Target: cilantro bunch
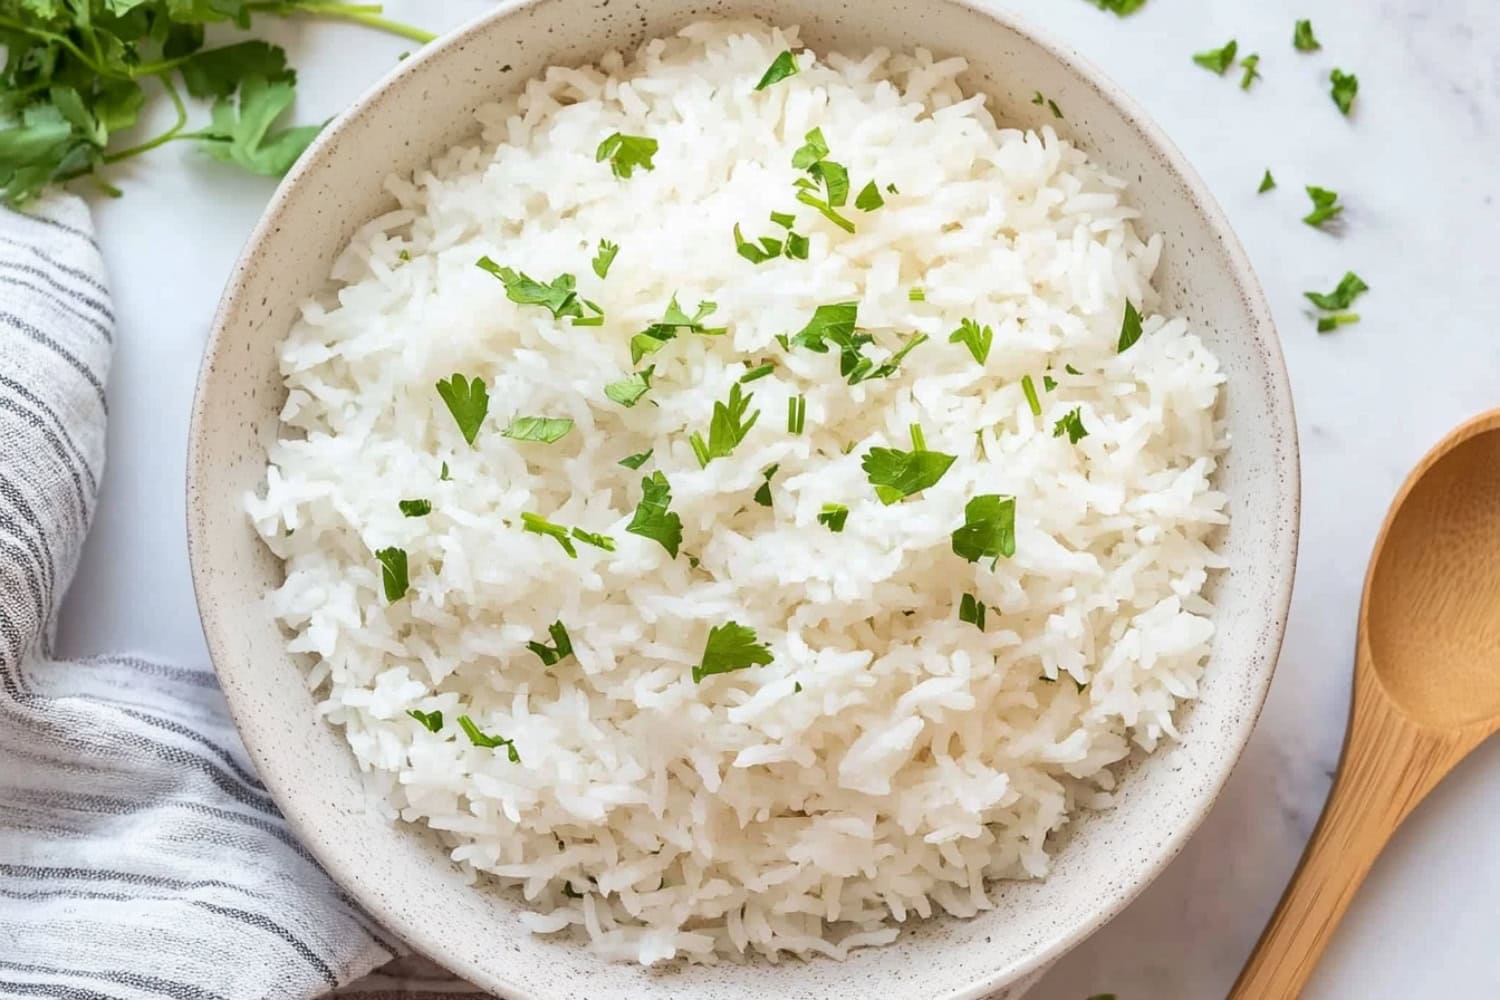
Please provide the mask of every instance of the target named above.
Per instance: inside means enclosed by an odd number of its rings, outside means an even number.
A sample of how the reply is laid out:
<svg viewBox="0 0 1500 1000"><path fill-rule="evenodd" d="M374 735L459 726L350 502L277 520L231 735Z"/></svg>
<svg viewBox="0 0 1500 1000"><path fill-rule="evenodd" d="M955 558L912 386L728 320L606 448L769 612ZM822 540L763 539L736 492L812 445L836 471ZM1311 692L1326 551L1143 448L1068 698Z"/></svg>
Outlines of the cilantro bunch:
<svg viewBox="0 0 1500 1000"><path fill-rule="evenodd" d="M295 97L295 73L281 48L254 39L206 48L205 28L216 23L249 30L254 16L311 16L340 19L390 31L423 43L434 36L379 16L379 6L311 0L0 0L0 46L6 54L0 73L0 203L22 207L48 185L83 176L175 140L193 141L213 158L271 177L286 172L322 126L275 127ZM162 90L178 112L176 120L164 133L123 149L114 139L137 123L150 91ZM213 102L210 118L202 127L189 132L186 96ZM97 175L94 179L110 194L120 193Z"/></svg>

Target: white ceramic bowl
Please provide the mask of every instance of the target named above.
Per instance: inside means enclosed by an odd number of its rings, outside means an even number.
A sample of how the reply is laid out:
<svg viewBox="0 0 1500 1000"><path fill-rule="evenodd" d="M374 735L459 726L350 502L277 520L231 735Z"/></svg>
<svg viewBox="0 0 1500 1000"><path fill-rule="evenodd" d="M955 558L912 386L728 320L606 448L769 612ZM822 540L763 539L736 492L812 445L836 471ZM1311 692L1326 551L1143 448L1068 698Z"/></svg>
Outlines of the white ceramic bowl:
<svg viewBox="0 0 1500 1000"><path fill-rule="evenodd" d="M1289 387L1271 318L1243 251L1200 180L1136 105L1077 56L1006 17L957 0L576 0L511 0L477 23L416 53L333 123L278 190L228 283L203 365L194 408L189 460L188 511L192 569L208 644L236 722L261 776L296 830L331 874L383 924L418 950L481 986L514 1000L577 998L845 998L921 1000L1016 996L1051 963L1124 907L1174 856L1208 811L1248 737L1273 672L1291 591L1298 523L1298 461ZM1049 112L1028 102L1038 89L1067 109L1062 131L1131 184L1145 227L1167 239L1158 279L1166 313L1188 317L1222 362L1228 377L1225 410L1233 445L1217 481L1230 497L1232 522L1222 541L1231 568L1215 582L1218 635L1200 699L1182 714L1182 741L1126 768L1116 808L1078 821L1045 881L1005 886L998 909L971 920L915 921L891 947L860 951L849 960L651 969L602 962L572 940L533 936L520 927L516 897L467 883L438 846L413 827L390 827L367 804L353 758L339 732L315 719L313 700L263 599L282 574L241 511L242 496L260 483L282 396L276 351L301 302L326 282L333 258L358 226L389 206L381 184L388 172L407 173L477 130L471 112L552 64L587 60L610 48L628 48L704 17L749 16L801 28L803 40L818 51L921 47L969 59L966 86L989 94L997 119L1029 127L1054 123Z"/></svg>

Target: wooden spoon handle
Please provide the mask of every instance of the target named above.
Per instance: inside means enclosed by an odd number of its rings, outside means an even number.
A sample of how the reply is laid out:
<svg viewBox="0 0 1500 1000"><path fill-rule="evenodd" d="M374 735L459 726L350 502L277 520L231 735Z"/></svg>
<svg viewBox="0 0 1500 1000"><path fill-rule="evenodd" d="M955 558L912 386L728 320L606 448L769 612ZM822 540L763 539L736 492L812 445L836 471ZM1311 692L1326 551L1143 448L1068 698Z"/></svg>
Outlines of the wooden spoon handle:
<svg viewBox="0 0 1500 1000"><path fill-rule="evenodd" d="M1384 845L1405 817L1470 748L1446 734L1417 728L1392 709L1376 690L1357 694L1340 770L1322 815L1292 881L1227 1000L1293 1000L1300 995L1331 935Z"/></svg>

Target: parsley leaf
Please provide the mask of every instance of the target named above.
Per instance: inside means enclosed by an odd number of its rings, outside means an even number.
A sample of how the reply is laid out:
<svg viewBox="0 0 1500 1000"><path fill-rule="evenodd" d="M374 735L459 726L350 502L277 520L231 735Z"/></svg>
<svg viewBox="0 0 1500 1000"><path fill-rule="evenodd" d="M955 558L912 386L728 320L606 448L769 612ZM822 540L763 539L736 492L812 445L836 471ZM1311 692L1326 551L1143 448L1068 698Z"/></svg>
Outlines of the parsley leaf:
<svg viewBox="0 0 1500 1000"><path fill-rule="evenodd" d="M1081 407L1075 407L1055 422L1053 430L1053 437L1062 437L1065 433L1071 444L1077 444L1082 438L1087 437L1089 433L1082 421Z"/></svg>
<svg viewBox="0 0 1500 1000"><path fill-rule="evenodd" d="M826 157L830 150L819 128L815 128L805 134L805 144L793 153L792 166L797 169L806 170Z"/></svg>
<svg viewBox="0 0 1500 1000"><path fill-rule="evenodd" d="M847 170L842 164L827 159L823 159L808 168L808 172L823 183L825 191L825 199L828 205L835 208L844 206L847 202L850 186Z"/></svg>
<svg viewBox="0 0 1500 1000"><path fill-rule="evenodd" d="M408 709L406 714L420 723L429 731L433 733L439 732L443 726L443 715L441 711L426 712L416 709Z"/></svg>
<svg viewBox="0 0 1500 1000"><path fill-rule="evenodd" d="M985 628L986 608L984 604L980 602L970 592L962 595L958 617L960 621L972 624L982 632Z"/></svg>
<svg viewBox="0 0 1500 1000"><path fill-rule="evenodd" d="M692 669L692 677L695 684L701 683L705 677L745 669L755 665L766 665L772 663L773 658L768 646L758 642L755 629L730 621L723 625L711 628L700 664Z"/></svg>
<svg viewBox="0 0 1500 1000"><path fill-rule="evenodd" d="M762 470L764 481L755 493L753 498L756 503L764 507L773 507L773 500L770 485L772 478L779 468L779 464L772 464Z"/></svg>
<svg viewBox="0 0 1500 1000"><path fill-rule="evenodd" d="M885 203L876 184L873 180L865 185L858 194L855 201L855 207L861 211L870 212L883 207Z"/></svg>
<svg viewBox="0 0 1500 1000"><path fill-rule="evenodd" d="M1301 220L1308 225L1319 228L1326 222L1342 214L1343 206L1338 203L1339 195L1333 191L1308 184L1306 190L1313 203L1313 210Z"/></svg>
<svg viewBox="0 0 1500 1000"><path fill-rule="evenodd" d="M807 260L809 253L810 241L808 237L789 231L785 243L785 256L789 259Z"/></svg>
<svg viewBox="0 0 1500 1000"><path fill-rule="evenodd" d="M844 302L817 306L807 325L790 339L790 345L804 347L817 353L828 352L827 339L841 345L852 338L857 320L858 302Z"/></svg>
<svg viewBox="0 0 1500 1000"><path fill-rule="evenodd" d="M769 216L771 222L785 229L790 230L795 223L795 216L791 213L787 213L772 211Z"/></svg>
<svg viewBox="0 0 1500 1000"><path fill-rule="evenodd" d="M1357 96L1359 87L1358 77L1354 74L1344 73L1341 69L1334 68L1330 75L1332 87L1331 96L1334 102L1346 118L1351 112L1352 106Z"/></svg>
<svg viewBox="0 0 1500 1000"><path fill-rule="evenodd" d="M797 74L799 70L794 53L788 50L777 55L754 88L757 91L763 90L775 83Z"/></svg>
<svg viewBox="0 0 1500 1000"><path fill-rule="evenodd" d="M521 763L521 758L513 741L502 737L485 735L467 715L459 715L458 720L459 724L473 746L488 749L503 747L507 749L509 760L513 763Z"/></svg>
<svg viewBox="0 0 1500 1000"><path fill-rule="evenodd" d="M559 440L573 429L574 421L569 418L553 418L541 416L518 416L513 418L510 423L502 433L504 437L520 441L532 441L550 444Z"/></svg>
<svg viewBox="0 0 1500 1000"><path fill-rule="evenodd" d="M1133 303L1127 300L1122 321L1121 330L1117 344L1117 353L1122 353L1137 343L1142 335L1142 318Z"/></svg>
<svg viewBox="0 0 1500 1000"><path fill-rule="evenodd" d="M714 404L707 442L697 431L691 435L690 444L701 467L705 467L715 458L726 457L740 444L758 419L761 411L757 410L744 418L754 394L743 394L738 382L731 387L728 402Z"/></svg>
<svg viewBox="0 0 1500 1000"><path fill-rule="evenodd" d="M1360 315L1353 313L1338 313L1318 318L1317 331L1321 333L1331 332L1342 326L1354 324L1360 322Z"/></svg>
<svg viewBox="0 0 1500 1000"><path fill-rule="evenodd" d="M1198 53L1193 56L1193 62L1217 74L1222 75L1234 64L1238 49L1237 41L1231 40L1224 47Z"/></svg>
<svg viewBox="0 0 1500 1000"><path fill-rule="evenodd" d="M970 562L977 562L982 558L993 558L997 564L999 557L1013 557L1016 548L1015 529L1015 511L1016 499L1013 495L986 494L973 497L965 505L965 523L953 532L951 542L953 552Z"/></svg>
<svg viewBox="0 0 1500 1000"><path fill-rule="evenodd" d="M577 550L570 539L568 529L531 512L522 512L523 531L552 537L564 550L570 558L578 558Z"/></svg>
<svg viewBox="0 0 1500 1000"><path fill-rule="evenodd" d="M591 263L594 273L601 279L606 278L610 267L619 251L619 245L607 240L601 239L596 254Z"/></svg>
<svg viewBox="0 0 1500 1000"><path fill-rule="evenodd" d="M596 153L596 162L610 161L612 171L616 177L629 180L637 166L646 170L654 170L653 158L658 150L658 141L648 137L627 135L615 132L600 143Z"/></svg>
<svg viewBox="0 0 1500 1000"><path fill-rule="evenodd" d="M1270 170L1266 169L1263 178L1257 191L1257 193L1263 194L1276 188L1277 184Z"/></svg>
<svg viewBox="0 0 1500 1000"><path fill-rule="evenodd" d="M1034 416L1039 416L1043 413L1041 405L1032 375L1028 374L1022 377L1021 384L1026 401L1030 410Z"/></svg>
<svg viewBox="0 0 1500 1000"><path fill-rule="evenodd" d="M180 67L182 81L188 93L193 97L222 99L233 95L246 77L259 77L270 82L295 82L295 73L288 69L285 50L260 40L251 40L195 52Z"/></svg>
<svg viewBox="0 0 1500 1000"><path fill-rule="evenodd" d="M294 98L294 84L288 80L269 81L259 76L250 76L240 83L237 106L227 97L219 99L212 109L210 125L194 135L203 150L216 159L237 165L250 172L266 176L279 176L285 173L321 130L321 125L294 127L271 132L272 125L291 104Z"/></svg>
<svg viewBox="0 0 1500 1000"><path fill-rule="evenodd" d="M403 499L398 502L398 508L405 517L421 517L429 515L432 509L431 501L426 499Z"/></svg>
<svg viewBox="0 0 1500 1000"><path fill-rule="evenodd" d="M382 568L382 580L384 592L388 603L393 603L403 597L409 589L408 566L407 553L402 549L393 547L376 550L375 555Z"/></svg>
<svg viewBox="0 0 1500 1000"><path fill-rule="evenodd" d="M1345 274L1333 292L1325 294L1314 292L1304 292L1305 297L1320 309L1333 311L1348 309L1358 296L1369 290L1369 286L1356 274L1351 271Z"/></svg>
<svg viewBox="0 0 1500 1000"><path fill-rule="evenodd" d="M499 265L487 256L483 256L476 262L476 266L499 279L505 286L507 297L510 301L524 305L538 305L546 307L558 320L569 316L582 319L584 313L576 292L576 278L570 274L561 274L549 284L540 283L527 275Z"/></svg>
<svg viewBox="0 0 1500 1000"><path fill-rule="evenodd" d="M489 399L485 383L478 377L470 379L456 372L450 379L437 381L436 386L438 393L454 418L466 442L472 446L476 435L488 411Z"/></svg>
<svg viewBox="0 0 1500 1000"><path fill-rule="evenodd" d="M1295 22L1293 43L1296 50L1302 52L1309 52L1321 49L1321 45L1315 36L1311 20L1303 19Z"/></svg>
<svg viewBox="0 0 1500 1000"><path fill-rule="evenodd" d="M988 325L981 327L974 319L966 318L961 321L961 326L950 334L948 341L953 344L961 343L966 346L977 363L984 365L990 352L993 340L993 329Z"/></svg>
<svg viewBox="0 0 1500 1000"><path fill-rule="evenodd" d="M872 447L862 460L861 465L881 502L890 505L936 484L956 460L956 456L926 450L919 425L912 424L913 449L909 452L890 448Z"/></svg>
<svg viewBox="0 0 1500 1000"><path fill-rule="evenodd" d="M634 454L627 456L619 461L618 464L626 468L633 470L639 470L644 463L649 460L654 452L654 447L644 452Z"/></svg>
<svg viewBox="0 0 1500 1000"><path fill-rule="evenodd" d="M653 365L630 375L624 379L607 384L604 390L606 397L615 402L628 408L634 407L650 388L655 366Z"/></svg>
<svg viewBox="0 0 1500 1000"><path fill-rule="evenodd" d="M661 471L656 471L649 477L642 479L643 496L626 531L630 533L657 541L673 558L677 557L682 538L682 524L679 515L668 510L671 498L670 484Z"/></svg>
<svg viewBox="0 0 1500 1000"><path fill-rule="evenodd" d="M574 653L568 632L560 619L547 628L553 642L552 646L533 640L527 643L528 649L540 658L544 666L551 667Z"/></svg>
<svg viewBox="0 0 1500 1000"><path fill-rule="evenodd" d="M661 321L648 327L631 338L630 345L632 363L639 363L642 358L659 350L669 341L676 338L680 329L707 336L723 335L727 328L708 328L703 325L702 320L716 310L716 303L709 301L701 301L694 316L689 317L682 311L674 294Z"/></svg>
<svg viewBox="0 0 1500 1000"><path fill-rule="evenodd" d="M1261 57L1257 54L1251 54L1241 60L1240 65L1244 71L1241 83L1241 89L1249 90L1255 81L1263 77L1257 68Z"/></svg>
<svg viewBox="0 0 1500 1000"><path fill-rule="evenodd" d="M832 533L841 533L844 529L849 513L849 509L846 505L834 503L825 503L816 517L818 523L825 525Z"/></svg>
<svg viewBox="0 0 1500 1000"><path fill-rule="evenodd" d="M733 235L737 253L742 257L753 264L758 264L775 258L781 255L784 245L782 241L769 237L760 237L759 245L744 239L739 222L733 226Z"/></svg>

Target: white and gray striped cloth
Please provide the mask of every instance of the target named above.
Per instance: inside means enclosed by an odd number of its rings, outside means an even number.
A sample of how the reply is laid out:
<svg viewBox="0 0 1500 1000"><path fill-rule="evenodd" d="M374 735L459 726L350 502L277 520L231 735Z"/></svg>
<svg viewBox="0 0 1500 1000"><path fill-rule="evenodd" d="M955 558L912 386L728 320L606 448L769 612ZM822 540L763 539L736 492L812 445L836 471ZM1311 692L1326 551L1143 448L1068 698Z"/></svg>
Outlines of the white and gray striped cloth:
<svg viewBox="0 0 1500 1000"><path fill-rule="evenodd" d="M168 997L178 1000L315 997L352 983L401 954L402 949L331 882L287 827L253 771L231 725L211 669L167 666L123 654L64 663L52 658L53 624L95 507L104 458L106 399L113 321L101 257L84 203L57 193L22 214L0 209L0 996L93 1000ZM408 959L349 989L364 999L468 991L434 968Z"/></svg>

